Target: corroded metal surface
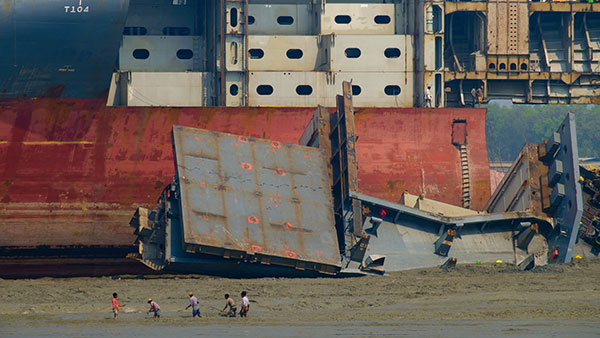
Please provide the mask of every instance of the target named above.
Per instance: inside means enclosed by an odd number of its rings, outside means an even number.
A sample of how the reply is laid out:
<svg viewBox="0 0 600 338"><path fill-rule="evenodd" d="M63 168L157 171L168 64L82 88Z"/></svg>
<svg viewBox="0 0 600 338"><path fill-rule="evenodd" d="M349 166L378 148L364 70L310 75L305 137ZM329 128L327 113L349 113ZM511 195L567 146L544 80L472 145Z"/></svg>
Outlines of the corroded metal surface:
<svg viewBox="0 0 600 338"><path fill-rule="evenodd" d="M234 256L227 251L235 251L267 257L273 256L340 267L337 239L334 226L333 213L326 158L324 152L318 149L272 141L204 130L175 126L172 131L177 174L181 196L181 216L183 228L183 241L190 252L210 252L215 249L226 248L225 255Z"/></svg>
<svg viewBox="0 0 600 338"><path fill-rule="evenodd" d="M358 137L357 147L359 190L366 194L395 202L399 201L404 190L417 195L423 193L428 198L460 206L462 194L459 150L452 144L452 125L454 120L466 120L469 147L468 151L471 185L471 208L480 211L490 196L489 173L485 133L485 109L415 109L375 109L355 108L356 133Z"/></svg>
<svg viewBox="0 0 600 338"><path fill-rule="evenodd" d="M0 228L3 234L0 238L0 246L29 246L65 244L78 245L130 245L135 240L127 224L136 206L152 207L163 188L173 179L173 158L169 134L172 125L176 124L275 140L282 142L297 143L315 108L164 108L106 107L104 100L70 99L16 99L0 101ZM359 189L362 193L397 202L404 190L417 195L425 191L426 197L457 205L461 204L460 161L458 150L451 144L452 120L467 119L472 186L472 208L481 209L490 196L488 163L485 136L485 109L425 109L355 108L356 144Z"/></svg>

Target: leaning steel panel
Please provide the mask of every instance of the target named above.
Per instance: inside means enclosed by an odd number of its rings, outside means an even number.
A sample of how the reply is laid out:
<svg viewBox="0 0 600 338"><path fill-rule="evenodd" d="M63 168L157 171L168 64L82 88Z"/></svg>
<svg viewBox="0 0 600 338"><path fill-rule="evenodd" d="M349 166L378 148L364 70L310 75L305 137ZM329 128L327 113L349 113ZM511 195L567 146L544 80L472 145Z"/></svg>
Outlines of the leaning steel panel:
<svg viewBox="0 0 600 338"><path fill-rule="evenodd" d="M547 211L553 213L555 224L554 231L548 240L550 249L554 251L553 257L560 262L569 262L573 255L573 249L579 234L583 209L582 188L579 182L580 175L579 166L579 159L574 114L569 112L553 136L558 133L560 142L556 142L554 137L545 143L546 157L545 162L549 165L548 184L549 193L542 193L548 203Z"/></svg>
<svg viewBox="0 0 600 338"><path fill-rule="evenodd" d="M334 224L326 161L323 151L318 149L229 134L176 126L172 129L177 178L179 182L183 245L186 252L209 254L230 258L248 259L266 264L279 265L334 274L341 266Z"/></svg>

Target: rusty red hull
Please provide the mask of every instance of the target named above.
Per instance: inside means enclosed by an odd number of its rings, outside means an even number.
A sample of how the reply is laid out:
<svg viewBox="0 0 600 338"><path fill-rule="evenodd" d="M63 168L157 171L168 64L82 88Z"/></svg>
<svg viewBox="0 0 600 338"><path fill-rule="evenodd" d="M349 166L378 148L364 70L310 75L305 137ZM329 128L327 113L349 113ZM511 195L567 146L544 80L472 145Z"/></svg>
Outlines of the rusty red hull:
<svg viewBox="0 0 600 338"><path fill-rule="evenodd" d="M126 247L132 244L134 237L127 223L137 206L153 207L161 190L172 179L174 172L170 131L173 124L297 143L315 108L210 108L106 107L103 100L89 99L16 99L0 101L0 247L8 248L63 247ZM467 120L467 138L471 181L472 209L482 208L490 195L490 179L485 134L485 109L357 108L356 112L357 150L359 170L359 189L364 193L396 202L404 190L414 194L425 193L427 197L457 205L461 203L461 170L459 152L452 142L452 121Z"/></svg>

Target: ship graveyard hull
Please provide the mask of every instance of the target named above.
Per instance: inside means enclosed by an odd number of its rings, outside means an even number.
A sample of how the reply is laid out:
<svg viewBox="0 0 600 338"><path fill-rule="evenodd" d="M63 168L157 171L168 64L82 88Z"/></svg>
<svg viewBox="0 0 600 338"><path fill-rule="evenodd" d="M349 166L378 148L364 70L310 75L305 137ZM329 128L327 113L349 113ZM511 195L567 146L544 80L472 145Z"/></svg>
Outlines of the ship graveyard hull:
<svg viewBox="0 0 600 338"><path fill-rule="evenodd" d="M0 102L0 151L2 179L0 183L1 247L3 257L28 257L37 259L48 256L92 259L84 248L102 248L93 257L107 259L136 251L134 245L135 237L127 223L136 207L154 207L159 192L173 179L173 157L169 130L176 124L297 144L315 108L160 108L106 107L103 100L89 99L5 99ZM359 186L362 192L390 201L398 201L404 191L419 195L423 192L430 198L460 206L462 197L460 153L452 143L452 126L454 119L467 121L471 178L472 208L482 208L490 194L488 163L485 139L485 109L356 108L357 152L359 164Z"/></svg>

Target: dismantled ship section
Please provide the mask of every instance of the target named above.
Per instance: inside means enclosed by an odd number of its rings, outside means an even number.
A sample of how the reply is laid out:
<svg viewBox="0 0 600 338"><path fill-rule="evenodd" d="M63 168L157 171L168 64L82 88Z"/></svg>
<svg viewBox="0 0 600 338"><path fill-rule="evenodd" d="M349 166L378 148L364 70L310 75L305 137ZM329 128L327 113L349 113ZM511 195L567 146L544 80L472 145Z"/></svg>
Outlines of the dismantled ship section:
<svg viewBox="0 0 600 338"><path fill-rule="evenodd" d="M595 4L567 2L491 1L426 1L418 0L396 1L252 1L149 1L131 0L124 27L117 68L111 84L108 105L153 106L160 105L183 106L217 105L236 106L335 106L335 95L342 81L351 81L356 107L420 107L425 105L426 89L431 86L432 107L473 106L476 100L471 94L472 89L482 87L484 100L509 99L519 103L593 103L597 95L598 69L600 62L600 7Z"/></svg>
<svg viewBox="0 0 600 338"><path fill-rule="evenodd" d="M549 140L537 147L529 162L516 161L514 167L538 166L540 170L508 174L488 204L488 212L479 212L405 193L398 204L359 193L358 168L360 164L356 156L356 134L350 82L344 82L344 95L338 96L336 112L329 112L321 106L316 110L298 145L175 126L172 133L176 172L172 183L168 185L160 196L156 210L138 209L130 222L137 236L138 250L137 259L156 270L219 274L230 276L289 276L378 273L461 262L488 262L503 261L523 264L528 268L536 264L570 261L578 234L582 211L581 188L575 177L579 176L573 114L569 115ZM515 191L516 181L522 189Z"/></svg>
<svg viewBox="0 0 600 338"><path fill-rule="evenodd" d="M0 6L0 97L108 98L107 104L117 106L306 106L335 106L335 95L342 81L352 81L356 107L423 107L429 86L433 107L473 106L472 88L482 88L482 100L509 99L519 103L597 103L600 56L600 6L595 3L553 1L535 2L524 0L495 1L353 0L153 0L106 0L99 4L89 1L25 1L3 1L6 5Z"/></svg>
<svg viewBox="0 0 600 338"><path fill-rule="evenodd" d="M596 4L571 2L487 1L483 2L444 2L445 14L445 82L449 92L446 100L462 106L472 100L470 89L483 85L486 99L509 99L517 103L596 103L597 94L600 30L600 7Z"/></svg>
<svg viewBox="0 0 600 338"><path fill-rule="evenodd" d="M133 245L135 238L128 225L132 210L138 207L155 209L156 198L173 177L173 156L170 134L173 124L297 144L314 112L315 108L231 108L227 107L209 108L111 107L96 99L44 99L11 100L0 105L0 202L0 231L0 269L4 276L69 275L91 271L105 273L135 271L122 260L121 270L115 260L137 250ZM421 108L357 108L355 118L357 159L359 163L358 180L360 191L368 195L391 201L399 201L404 191L462 207L467 196L472 209L482 209L491 194L485 134L485 109L448 108L432 110ZM111 269L90 267L104 258Z"/></svg>

